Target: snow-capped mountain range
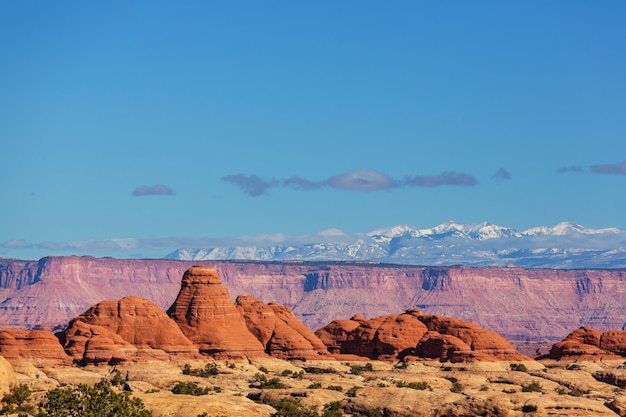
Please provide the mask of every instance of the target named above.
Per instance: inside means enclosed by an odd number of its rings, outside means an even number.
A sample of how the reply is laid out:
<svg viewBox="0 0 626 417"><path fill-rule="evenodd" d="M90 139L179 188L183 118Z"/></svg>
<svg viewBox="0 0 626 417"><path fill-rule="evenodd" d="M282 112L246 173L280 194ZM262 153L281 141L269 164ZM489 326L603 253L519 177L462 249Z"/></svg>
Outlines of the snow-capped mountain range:
<svg viewBox="0 0 626 417"><path fill-rule="evenodd" d="M241 238L223 245L209 248L178 249L165 258L183 260L225 260L230 259L276 261L294 260L309 261L359 261L419 265L434 265L501 266L538 267L567 269L582 268L626 268L626 231L618 228L592 229L570 222L563 222L551 227L539 226L520 231L486 222L475 224L467 224L450 221L428 229L420 229L407 225L401 225L373 230L368 233L349 235L337 229L327 230L311 236L280 236Z"/></svg>

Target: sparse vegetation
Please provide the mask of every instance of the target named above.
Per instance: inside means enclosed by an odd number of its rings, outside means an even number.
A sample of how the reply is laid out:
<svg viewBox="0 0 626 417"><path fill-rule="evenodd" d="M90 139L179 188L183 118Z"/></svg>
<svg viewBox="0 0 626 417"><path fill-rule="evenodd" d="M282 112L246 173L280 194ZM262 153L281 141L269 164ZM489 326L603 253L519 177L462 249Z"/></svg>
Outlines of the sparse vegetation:
<svg viewBox="0 0 626 417"><path fill-rule="evenodd" d="M322 384L318 382L316 382L311 384L306 388L311 389L320 389L322 388Z"/></svg>
<svg viewBox="0 0 626 417"><path fill-rule="evenodd" d="M172 389L172 393L177 394L190 395L197 396L206 395L210 392L208 387L200 388L196 382L178 382Z"/></svg>
<svg viewBox="0 0 626 417"><path fill-rule="evenodd" d="M542 387L540 383L536 381L533 381L533 382L522 386L522 392L542 392Z"/></svg>
<svg viewBox="0 0 626 417"><path fill-rule="evenodd" d="M182 371L183 375L188 375L202 377L206 378L212 376L218 375L218 369L216 364L212 363L207 363L204 368L196 369L192 369L189 364L185 364Z"/></svg>
<svg viewBox="0 0 626 417"><path fill-rule="evenodd" d="M339 385L330 385L326 387L326 389L331 390L337 391L339 392L343 392L343 387Z"/></svg>
<svg viewBox="0 0 626 417"><path fill-rule="evenodd" d="M518 363L511 363L510 365L510 369L514 371L525 372L529 371L528 370L527 368L524 364Z"/></svg>
<svg viewBox="0 0 626 417"><path fill-rule="evenodd" d="M410 382L408 383L404 381L396 381L395 383L396 387L403 388L409 388L417 390L428 390L432 391L433 390L431 386L426 382L422 381L423 382Z"/></svg>
<svg viewBox="0 0 626 417"><path fill-rule="evenodd" d="M346 391L346 396L351 397L355 397L358 390L362 388L363 387L358 386L354 386L352 387Z"/></svg>
<svg viewBox="0 0 626 417"><path fill-rule="evenodd" d="M481 384L480 391L489 391L489 387L488 386L483 384L482 386Z"/></svg>
<svg viewBox="0 0 626 417"><path fill-rule="evenodd" d="M463 387L461 383L457 382L453 382L450 391L454 393L460 393L463 391Z"/></svg>
<svg viewBox="0 0 626 417"><path fill-rule="evenodd" d="M36 416L41 417L93 416L104 417L152 417L152 412L146 409L140 399L131 397L125 393L116 393L109 385L109 380L99 383L92 387L85 384L54 389L47 392L45 400L40 405L40 409Z"/></svg>
<svg viewBox="0 0 626 417"><path fill-rule="evenodd" d="M373 371L373 365L370 363L366 363L366 365L364 366L356 364L350 366L350 373L353 374L358 375L365 371L369 372Z"/></svg>
<svg viewBox="0 0 626 417"><path fill-rule="evenodd" d="M3 407L0 409L0 413L4 414L21 413L34 413L34 406L29 403L31 395L32 394L30 388L23 383L12 388L9 393L2 398Z"/></svg>

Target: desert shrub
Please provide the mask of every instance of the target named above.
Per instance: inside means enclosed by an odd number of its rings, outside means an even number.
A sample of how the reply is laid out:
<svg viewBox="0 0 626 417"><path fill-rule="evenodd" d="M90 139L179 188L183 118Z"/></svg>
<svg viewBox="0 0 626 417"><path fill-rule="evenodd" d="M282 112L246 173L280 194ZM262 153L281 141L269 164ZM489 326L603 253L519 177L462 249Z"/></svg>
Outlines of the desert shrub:
<svg viewBox="0 0 626 417"><path fill-rule="evenodd" d="M283 389L287 388L287 386L281 382L279 378L275 377L261 382L260 387L262 389Z"/></svg>
<svg viewBox="0 0 626 417"><path fill-rule="evenodd" d="M358 375L362 373L363 371L367 371L369 372L373 371L373 365L370 363L366 363L366 365L364 366L356 364L350 366L350 373L353 374Z"/></svg>
<svg viewBox="0 0 626 417"><path fill-rule="evenodd" d="M172 389L172 393L177 394L198 396L203 395L207 395L210 389L207 387L202 388L198 386L196 382L178 382Z"/></svg>
<svg viewBox="0 0 626 417"><path fill-rule="evenodd" d="M336 373L335 369L329 368L328 368L308 367L305 368L306 373L313 374L319 374Z"/></svg>
<svg viewBox="0 0 626 417"><path fill-rule="evenodd" d="M452 386L450 390L451 392L456 393L460 393L463 391L463 387L461 383L457 382L453 382Z"/></svg>
<svg viewBox="0 0 626 417"><path fill-rule="evenodd" d="M268 374L269 372L269 371L266 367L262 366L259 369L259 371L265 373L263 374Z"/></svg>
<svg viewBox="0 0 626 417"><path fill-rule="evenodd" d="M317 407L306 407L299 403L298 401L291 398L284 397L278 400L270 401L268 404L272 406L277 411L270 416L274 417L319 417L319 413Z"/></svg>
<svg viewBox="0 0 626 417"><path fill-rule="evenodd" d="M489 389L489 387L488 386L483 384L482 386L481 384L480 391L488 391Z"/></svg>
<svg viewBox="0 0 626 417"><path fill-rule="evenodd" d="M363 387L358 386L354 386L352 387L346 391L346 396L351 397L355 397L358 390L362 388Z"/></svg>
<svg viewBox="0 0 626 417"><path fill-rule="evenodd" d="M26 384L21 384L12 388L9 393L2 398L2 403L5 405L0 409L0 413L4 414L19 413L30 413L34 412L34 407L28 403L31 396L31 390Z"/></svg>
<svg viewBox="0 0 626 417"><path fill-rule="evenodd" d="M188 375L202 377L206 378L210 376L218 375L218 370L217 366L213 363L207 363L204 368L192 369L189 364L185 364L182 371L183 375Z"/></svg>
<svg viewBox="0 0 626 417"><path fill-rule="evenodd" d="M116 393L108 384L100 383L93 386L83 384L73 387L56 388L47 392L45 400L41 403L37 417L115 417L152 417L152 412L144 408L143 402L138 398L132 398L126 393Z"/></svg>
<svg viewBox="0 0 626 417"><path fill-rule="evenodd" d="M410 382L408 383L404 381L397 381L396 380L395 385L400 388L409 388L417 390L425 390L427 389L431 391L433 390L431 386L426 382Z"/></svg>
<svg viewBox="0 0 626 417"><path fill-rule="evenodd" d="M298 371L300 372L293 373L291 377L295 379L297 379L302 380L304 376L304 371Z"/></svg>
<svg viewBox="0 0 626 417"><path fill-rule="evenodd" d="M506 389L506 388L502 390L503 393L512 394L512 393L516 393L517 391L514 389Z"/></svg>
<svg viewBox="0 0 626 417"><path fill-rule="evenodd" d="M127 383L127 378L123 377L120 371L116 371L113 377L110 382L111 382L111 385L116 386L123 386Z"/></svg>
<svg viewBox="0 0 626 417"><path fill-rule="evenodd" d="M281 376L285 377L293 374L293 371L288 369L286 369L281 372Z"/></svg>
<svg viewBox="0 0 626 417"><path fill-rule="evenodd" d="M326 387L326 389L331 390L337 391L339 392L343 392L343 387L338 385L330 385Z"/></svg>
<svg viewBox="0 0 626 417"><path fill-rule="evenodd" d="M522 386L522 392L542 392L542 388L540 383L536 381L532 382L532 383L525 385Z"/></svg>
<svg viewBox="0 0 626 417"><path fill-rule="evenodd" d="M310 384L308 387L308 389L320 389L322 388L322 384L318 382L317 382Z"/></svg>
<svg viewBox="0 0 626 417"><path fill-rule="evenodd" d="M510 369L514 371L525 372L529 371L528 370L527 367L523 364L513 363L510 364Z"/></svg>
<svg viewBox="0 0 626 417"><path fill-rule="evenodd" d="M340 401L334 401L324 405L322 415L322 417L339 417L343 416L342 407L342 405Z"/></svg>

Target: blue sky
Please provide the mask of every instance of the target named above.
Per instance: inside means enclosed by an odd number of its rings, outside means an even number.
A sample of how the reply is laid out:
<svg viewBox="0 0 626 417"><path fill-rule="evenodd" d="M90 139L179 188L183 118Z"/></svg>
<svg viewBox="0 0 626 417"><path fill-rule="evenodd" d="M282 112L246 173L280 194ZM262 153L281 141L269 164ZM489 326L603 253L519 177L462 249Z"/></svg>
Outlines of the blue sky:
<svg viewBox="0 0 626 417"><path fill-rule="evenodd" d="M178 247L209 243L211 239L261 235L310 235L333 227L351 233L400 224L428 228L451 219L471 224L485 220L519 229L571 220L592 228L626 227L626 3L617 1L435 2L241 2L87 2L0 2L0 117L2 210L0 214L0 256L33 259L46 255L85 254L120 257L161 257Z"/></svg>

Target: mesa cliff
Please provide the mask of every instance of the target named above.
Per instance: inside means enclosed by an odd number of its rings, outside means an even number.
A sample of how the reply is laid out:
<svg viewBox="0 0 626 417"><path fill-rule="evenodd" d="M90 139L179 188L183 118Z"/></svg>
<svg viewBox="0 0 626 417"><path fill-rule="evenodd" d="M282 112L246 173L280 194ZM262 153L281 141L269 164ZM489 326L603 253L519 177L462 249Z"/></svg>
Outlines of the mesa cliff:
<svg viewBox="0 0 626 417"><path fill-rule="evenodd" d="M359 313L366 317L377 317L417 308L427 313L457 318L496 332L509 340L560 340L575 329L585 326L604 331L621 329L625 326L626 307L622 300L626 294L626 270L561 270L510 268L428 267L389 265L371 263L206 261L203 265L216 269L225 287L233 294L246 294L266 303L272 301L289 308L309 328L318 329L332 321ZM161 260L121 260L109 258L75 257L47 257L37 261L0 260L0 326L62 330L69 321L102 300L116 300L133 295L151 300L165 311L172 305L180 288L180 276L197 262Z"/></svg>

